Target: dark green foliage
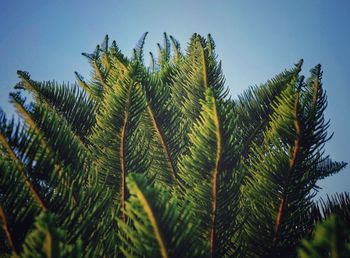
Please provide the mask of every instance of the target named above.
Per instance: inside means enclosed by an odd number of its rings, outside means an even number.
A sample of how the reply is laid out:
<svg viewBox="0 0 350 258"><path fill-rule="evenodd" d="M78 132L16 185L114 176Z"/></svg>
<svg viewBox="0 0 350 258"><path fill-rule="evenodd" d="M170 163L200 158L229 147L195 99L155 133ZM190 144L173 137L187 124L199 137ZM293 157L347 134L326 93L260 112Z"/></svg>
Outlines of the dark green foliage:
<svg viewBox="0 0 350 258"><path fill-rule="evenodd" d="M176 199L171 197L169 193L157 187L152 187L151 182L141 175L135 174L130 174L127 179L127 183L130 193L130 197L125 206L125 214L127 217L127 221L119 220L120 232L120 236L124 243L122 247L122 252L128 257L200 257L201 253L201 247L193 236L197 228L196 223L191 223L191 211L189 205L180 212L178 209Z"/></svg>
<svg viewBox="0 0 350 258"><path fill-rule="evenodd" d="M303 240L301 246L298 250L298 256L301 258L326 258L330 257L345 258L350 256L350 229L346 226L342 220L338 218L334 215L331 216L321 223L316 226L313 238L309 240Z"/></svg>
<svg viewBox="0 0 350 258"><path fill-rule="evenodd" d="M22 80L14 87L17 89L24 89L32 93L36 101L36 104L44 104L48 105L47 109L51 112L58 112L72 128L73 131L84 141L95 122L95 117L96 105L93 100L89 99L86 93L76 85L71 86L64 84L59 84L55 82L36 82L31 79L28 73L20 71L16 72Z"/></svg>
<svg viewBox="0 0 350 258"><path fill-rule="evenodd" d="M68 234L62 230L58 228L55 224L55 217L51 214L47 214L43 213L37 217L34 225L34 229L27 235L23 245L23 251L20 255L20 257L53 257L57 258L62 257L63 258L70 257L81 257L83 253L82 250L82 245L80 240L78 240L74 243L67 245L65 239Z"/></svg>
<svg viewBox="0 0 350 258"><path fill-rule="evenodd" d="M266 83L259 86L251 87L242 94L238 96L237 106L234 108L239 115L238 125L243 132L242 139L244 143L243 147L241 160L247 158L252 143L261 144L263 141L262 132L264 132L271 118L271 114L273 113L273 107L271 104L275 102L282 92L300 71L303 60L299 60L301 61L293 68L278 75Z"/></svg>
<svg viewBox="0 0 350 258"><path fill-rule="evenodd" d="M310 78L306 80L300 75L302 60L292 68L281 73L264 84L250 88L235 100L229 99L221 66L215 53L215 43L210 35L206 38L196 34L192 36L185 53L181 52L179 43L165 32L163 45L158 44L159 54L157 59L151 52L151 67L144 66L143 51L147 32L136 45L131 58L124 57L114 40L110 45L108 35L92 54L84 53L92 67L91 78L87 81L76 71L77 84L72 85L33 81L27 72L18 71L20 80L10 98L20 118L17 122L0 113L0 251L2 256L46 257L290 257L327 254L333 250L344 256L349 250L348 232L341 229L342 225L350 226L350 198L348 193L335 195L326 201L315 201L319 180L338 172L346 166L346 162L334 162L325 154L324 145L331 137L326 135L329 124L324 117L327 100L323 89L321 65L312 68ZM324 233L332 235L338 244L326 240ZM24 98L23 90L32 95L29 101Z"/></svg>
<svg viewBox="0 0 350 258"><path fill-rule="evenodd" d="M210 87L206 92L206 99L202 103L202 109L199 120L195 123L189 135L190 146L188 154L183 156L179 164L181 183L180 191L186 201L189 201L194 210L193 221L201 221L198 231L199 238L205 242L210 238L206 251L220 257L233 252L233 246L230 241L234 233L237 229L237 222L236 217L239 211L239 207L233 204L238 203L239 189L241 182L241 176L231 168L237 167L238 154L238 149L241 143L240 132L235 125L237 118L232 110L225 108L222 102L217 102ZM182 206L186 207L187 203Z"/></svg>

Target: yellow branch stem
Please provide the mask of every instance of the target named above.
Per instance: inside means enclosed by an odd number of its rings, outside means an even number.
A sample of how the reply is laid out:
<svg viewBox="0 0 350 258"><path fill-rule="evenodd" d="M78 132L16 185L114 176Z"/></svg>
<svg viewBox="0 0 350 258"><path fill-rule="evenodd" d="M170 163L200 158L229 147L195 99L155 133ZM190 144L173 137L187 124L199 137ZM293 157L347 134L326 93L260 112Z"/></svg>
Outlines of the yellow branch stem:
<svg viewBox="0 0 350 258"><path fill-rule="evenodd" d="M162 258L168 258L168 256L166 248L160 231L155 217L153 212L147 200L137 185L136 197L137 196L142 204L145 211L147 215L152 226L153 230L155 234L156 239L160 249L160 251Z"/></svg>

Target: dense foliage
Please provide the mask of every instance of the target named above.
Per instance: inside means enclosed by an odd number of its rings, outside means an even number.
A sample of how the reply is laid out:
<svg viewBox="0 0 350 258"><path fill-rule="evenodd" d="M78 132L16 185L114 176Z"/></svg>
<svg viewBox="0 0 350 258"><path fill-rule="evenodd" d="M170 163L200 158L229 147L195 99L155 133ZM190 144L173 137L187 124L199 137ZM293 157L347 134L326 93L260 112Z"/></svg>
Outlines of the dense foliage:
<svg viewBox="0 0 350 258"><path fill-rule="evenodd" d="M159 52L157 59L151 52L151 66L144 65L143 48L147 32L137 44L131 58L124 56L114 41L110 44L108 37L92 54L84 53L92 67L91 78L86 80L76 72L77 84L59 84L53 81L39 82L32 80L27 72L18 71L20 80L10 98L21 118L17 121L1 112L0 135L0 218L2 228L0 235L0 252L5 256L38 257L294 257L327 257L331 254L349 255L349 232L341 228L350 227L350 196L344 193L319 201L315 200L319 180L338 172L347 164L333 161L324 154L324 144L330 138L326 132L329 124L323 115L328 102L321 82L322 73L320 64L314 67L308 80L300 75L303 60L260 86L251 87L234 100L229 97L220 63L217 59L214 41L210 35L206 38L194 33L185 52L181 52L179 43L172 37L164 34L164 45L158 44ZM339 239L339 245L326 239L327 234ZM29 92L30 100L25 99Z"/></svg>

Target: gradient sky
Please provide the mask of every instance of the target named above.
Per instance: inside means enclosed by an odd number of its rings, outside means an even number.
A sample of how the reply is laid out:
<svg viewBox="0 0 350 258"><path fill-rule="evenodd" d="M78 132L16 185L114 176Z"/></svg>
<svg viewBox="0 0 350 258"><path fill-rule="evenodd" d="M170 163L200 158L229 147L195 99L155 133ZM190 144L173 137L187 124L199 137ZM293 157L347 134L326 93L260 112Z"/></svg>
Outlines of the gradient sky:
<svg viewBox="0 0 350 258"><path fill-rule="evenodd" d="M156 43L162 41L162 33L167 32L179 40L183 50L192 33L196 32L205 35L210 32L215 40L219 57L222 61L227 84L233 97L240 93L250 85L260 84L286 68L290 68L301 58L305 59L303 72L306 76L310 68L320 62L324 70L323 83L328 95L328 107L325 116L331 120L330 132L335 133L331 141L326 144L326 152L334 160L350 162L350 81L348 76L350 72L350 1L302 0L278 1L259 0L225 1L221 0L205 1L192 0L182 1L138 1L134 0L94 1L76 1L1 0L0 5L0 105L6 112L11 113L11 107L7 104L8 94L17 81L16 70L27 70L35 80L52 80L73 82L75 69L88 78L90 66L80 52L92 52L96 45L101 43L105 34L116 40L121 49L130 56L132 49L142 34L148 30L149 34L145 47L146 52L156 50ZM338 174L320 182L322 189L321 195L338 191L350 191L350 166Z"/></svg>

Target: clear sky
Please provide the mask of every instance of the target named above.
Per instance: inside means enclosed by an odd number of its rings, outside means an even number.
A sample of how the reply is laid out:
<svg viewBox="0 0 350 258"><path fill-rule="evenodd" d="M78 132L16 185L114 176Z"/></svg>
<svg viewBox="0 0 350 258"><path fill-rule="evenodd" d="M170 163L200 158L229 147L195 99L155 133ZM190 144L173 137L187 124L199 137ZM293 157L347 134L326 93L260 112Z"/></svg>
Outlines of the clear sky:
<svg viewBox="0 0 350 258"><path fill-rule="evenodd" d="M263 0L229 0L204 1L194 0L181 1L149 0L80 1L74 0L46 1L32 0L0 0L0 105L6 112L12 112L7 102L7 95L17 81L16 70L20 69L30 72L34 80L74 81L73 71L77 70L88 78L89 67L86 59L79 54L83 52L92 52L96 45L101 43L105 34L116 40L122 50L129 55L142 33L149 31L149 35L145 47L147 51L156 51L156 43L162 41L162 33L167 32L179 40L184 50L191 33L196 32L205 35L210 32L215 39L219 56L222 61L227 83L234 98L250 85L260 84L286 68L290 67L301 58L305 59L304 66L305 75L314 64L322 63L324 71L324 87L327 91L329 103L326 115L331 121L329 132L335 132L334 137L326 146L327 153L335 160L350 162L350 76L350 1L302 0L279 1ZM339 191L350 191L350 167L338 174L319 183L324 188L322 195Z"/></svg>

